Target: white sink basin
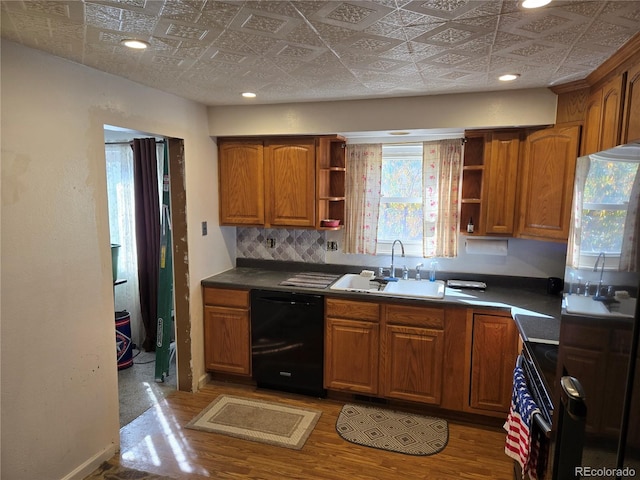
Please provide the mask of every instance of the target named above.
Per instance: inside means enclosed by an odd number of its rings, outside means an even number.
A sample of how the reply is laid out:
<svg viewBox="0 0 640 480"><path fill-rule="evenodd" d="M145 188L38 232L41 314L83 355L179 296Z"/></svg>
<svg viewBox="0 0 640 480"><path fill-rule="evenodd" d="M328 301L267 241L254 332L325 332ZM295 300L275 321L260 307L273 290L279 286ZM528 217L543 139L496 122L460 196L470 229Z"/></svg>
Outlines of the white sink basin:
<svg viewBox="0 0 640 480"><path fill-rule="evenodd" d="M331 284L330 289L337 290L361 292L378 293L379 283L370 281L370 278L364 277L357 274L345 274L332 285Z"/></svg>
<svg viewBox="0 0 640 480"><path fill-rule="evenodd" d="M387 295L432 298L443 298L445 294L445 283L442 281L433 281L423 280L417 281L413 279L403 280L401 279L396 282L389 282L384 289L383 293Z"/></svg>
<svg viewBox="0 0 640 480"><path fill-rule="evenodd" d="M591 296L573 295L567 295L565 298L565 306L567 313L587 315L626 317L633 317L635 313L636 303L636 298L623 299L617 302L614 302L608 306L603 302L595 300Z"/></svg>
<svg viewBox="0 0 640 480"><path fill-rule="evenodd" d="M359 274L345 274L330 287L330 289L366 293L373 293L391 296L431 298L443 298L445 294L445 283L442 281L431 282L427 280L417 281L413 279L392 281L387 283L385 287L379 290L379 282L372 282L370 278L360 276Z"/></svg>

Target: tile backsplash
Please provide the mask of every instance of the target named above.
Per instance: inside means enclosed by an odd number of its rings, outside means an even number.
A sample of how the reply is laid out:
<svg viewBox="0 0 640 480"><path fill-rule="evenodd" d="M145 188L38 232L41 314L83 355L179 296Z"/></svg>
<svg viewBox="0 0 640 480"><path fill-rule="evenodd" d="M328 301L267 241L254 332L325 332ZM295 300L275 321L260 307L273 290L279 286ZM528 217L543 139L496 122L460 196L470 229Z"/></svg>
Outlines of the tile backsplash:
<svg viewBox="0 0 640 480"><path fill-rule="evenodd" d="M326 237L324 231L306 230L272 229L245 227L238 227L236 234L237 257L242 258L287 261L294 261L312 263L326 263Z"/></svg>

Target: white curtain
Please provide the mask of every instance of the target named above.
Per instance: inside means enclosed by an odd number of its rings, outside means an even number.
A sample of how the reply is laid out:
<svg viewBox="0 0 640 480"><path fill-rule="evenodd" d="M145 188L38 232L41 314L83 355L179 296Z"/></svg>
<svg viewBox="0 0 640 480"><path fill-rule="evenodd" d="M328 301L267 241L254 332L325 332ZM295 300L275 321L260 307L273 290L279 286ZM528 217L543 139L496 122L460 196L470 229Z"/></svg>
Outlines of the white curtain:
<svg viewBox="0 0 640 480"><path fill-rule="evenodd" d="M346 146L346 190L345 253L351 253L375 255L376 251L381 182L382 162L382 144L360 144Z"/></svg>
<svg viewBox="0 0 640 480"><path fill-rule="evenodd" d="M423 245L423 256L427 258L432 257L457 257L457 234L459 221L458 216L462 161L462 144L460 139L423 142L423 220L424 224Z"/></svg>
<svg viewBox="0 0 640 480"><path fill-rule="evenodd" d="M636 272L640 271L640 253L639 249L640 237L640 167L636 172L634 183L631 190L625 222L619 267L619 271Z"/></svg>
<svg viewBox="0 0 640 480"><path fill-rule="evenodd" d="M575 268L580 268L581 245L580 240L582 236L582 220L583 212L584 190L587 178L590 168L590 158L586 156L578 158L576 168L574 184L575 184L572 205L572 221L570 225L567 250L568 251L567 260L568 266Z"/></svg>
<svg viewBox="0 0 640 480"><path fill-rule="evenodd" d="M132 340L139 348L145 336L144 327L141 320L137 266L137 256L135 236L135 209L133 173L133 152L130 144L105 144L108 198L110 235L112 244L119 244L118 273L118 279L126 280L126 283L114 287L115 311L126 310L130 313ZM164 144L158 144L157 151L160 192L162 192L162 177L164 157Z"/></svg>

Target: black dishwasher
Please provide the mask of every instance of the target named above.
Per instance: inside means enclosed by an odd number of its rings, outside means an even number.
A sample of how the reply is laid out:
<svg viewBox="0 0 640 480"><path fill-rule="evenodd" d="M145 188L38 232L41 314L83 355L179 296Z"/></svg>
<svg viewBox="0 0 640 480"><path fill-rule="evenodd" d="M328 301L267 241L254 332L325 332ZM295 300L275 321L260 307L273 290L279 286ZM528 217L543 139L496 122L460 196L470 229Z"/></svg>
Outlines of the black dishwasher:
<svg viewBox="0 0 640 480"><path fill-rule="evenodd" d="M319 295L263 290L251 290L251 317L252 365L253 377L259 387L269 388L322 397L327 396L323 386L324 314L324 297Z"/></svg>

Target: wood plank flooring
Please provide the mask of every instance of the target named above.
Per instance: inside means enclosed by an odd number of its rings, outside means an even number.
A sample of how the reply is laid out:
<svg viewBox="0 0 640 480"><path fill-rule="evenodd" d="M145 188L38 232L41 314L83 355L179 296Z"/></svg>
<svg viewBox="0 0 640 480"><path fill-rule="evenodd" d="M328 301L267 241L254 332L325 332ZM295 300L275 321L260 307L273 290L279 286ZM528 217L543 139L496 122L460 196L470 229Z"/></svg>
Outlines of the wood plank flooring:
<svg viewBox="0 0 640 480"><path fill-rule="evenodd" d="M431 456L410 456L356 445L345 441L335 432L335 423L344 402L282 393L214 381L195 394L176 391L121 429L121 452L110 461L124 466L179 479L299 479L356 480L427 479L431 480L460 479L512 480L513 463L504 453L504 431L499 428L470 425L449 420L449 443L441 453ZM183 428L186 424L220 394L235 395L318 409L324 412L302 450L294 450Z"/></svg>

